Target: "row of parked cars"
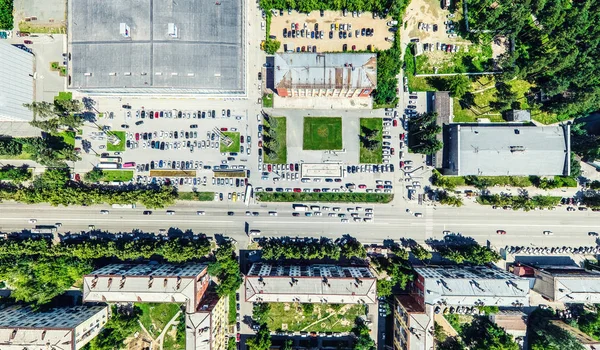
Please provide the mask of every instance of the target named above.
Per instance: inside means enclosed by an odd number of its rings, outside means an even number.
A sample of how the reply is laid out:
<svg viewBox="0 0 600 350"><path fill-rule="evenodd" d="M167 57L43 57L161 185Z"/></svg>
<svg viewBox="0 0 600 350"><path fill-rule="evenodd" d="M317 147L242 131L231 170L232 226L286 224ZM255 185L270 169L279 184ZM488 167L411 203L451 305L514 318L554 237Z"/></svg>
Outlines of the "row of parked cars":
<svg viewBox="0 0 600 350"><path fill-rule="evenodd" d="M184 119L191 119L193 118L197 119L216 118L216 111L212 110L200 111L202 110L194 111L180 111L176 110L166 111L147 111L143 109L136 111L136 119L143 119L147 118L150 119L171 118ZM231 109L222 109L221 114L222 117L231 117Z"/></svg>

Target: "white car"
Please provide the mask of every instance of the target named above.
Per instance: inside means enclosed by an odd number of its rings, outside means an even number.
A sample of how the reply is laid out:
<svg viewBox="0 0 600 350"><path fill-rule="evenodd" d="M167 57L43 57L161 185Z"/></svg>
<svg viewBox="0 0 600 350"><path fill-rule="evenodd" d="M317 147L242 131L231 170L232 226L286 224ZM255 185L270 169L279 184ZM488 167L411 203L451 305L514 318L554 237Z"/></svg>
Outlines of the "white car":
<svg viewBox="0 0 600 350"><path fill-rule="evenodd" d="M197 211L197 215L205 215L205 211Z"/></svg>
<svg viewBox="0 0 600 350"><path fill-rule="evenodd" d="M109 214L109 211L107 210L101 210L100 213L104 215Z"/></svg>
<svg viewBox="0 0 600 350"><path fill-rule="evenodd" d="M37 220L35 219L29 219L29 223L33 224L37 223Z"/></svg>
<svg viewBox="0 0 600 350"><path fill-rule="evenodd" d="M277 216L277 212L275 211L270 211L269 214L271 216Z"/></svg>
<svg viewBox="0 0 600 350"><path fill-rule="evenodd" d="M546 235L553 235L552 231L543 231L543 234Z"/></svg>

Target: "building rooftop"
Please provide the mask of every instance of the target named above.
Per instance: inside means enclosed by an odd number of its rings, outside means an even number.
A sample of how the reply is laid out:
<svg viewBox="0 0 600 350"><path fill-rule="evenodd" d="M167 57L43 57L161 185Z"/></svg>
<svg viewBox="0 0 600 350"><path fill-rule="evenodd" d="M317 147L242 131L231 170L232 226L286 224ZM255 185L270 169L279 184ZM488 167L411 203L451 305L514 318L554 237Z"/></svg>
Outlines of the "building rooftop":
<svg viewBox="0 0 600 350"><path fill-rule="evenodd" d="M529 305L529 281L502 270L485 266L441 266L437 267L415 267L415 271L424 278L424 302L431 305L444 301L450 305L474 305L481 302L485 305L498 306L511 306L517 304Z"/></svg>
<svg viewBox="0 0 600 350"><path fill-rule="evenodd" d="M531 121L531 115L530 111L526 110L512 110L507 113L508 121L519 122L527 122Z"/></svg>
<svg viewBox="0 0 600 350"><path fill-rule="evenodd" d="M276 266L268 264L254 263L246 276L245 285L246 301L320 303L341 303L345 304L364 303L376 303L376 279L371 272L368 267L356 266L319 265L298 266L296 265Z"/></svg>
<svg viewBox="0 0 600 350"><path fill-rule="evenodd" d="M87 332L94 334L98 332L101 326L98 322L106 322L108 313L106 305L102 306L83 306L56 308L46 312L34 312L30 307L20 306L12 306L0 310L0 348L4 350L20 349L74 349L73 339L77 342L87 342L92 338L87 336ZM98 318L90 325L86 324L80 333L75 330L78 326L94 317Z"/></svg>
<svg viewBox="0 0 600 350"><path fill-rule="evenodd" d="M0 57L2 57L2 64L0 67L0 97L0 121L31 121L33 118L33 114L30 110L23 106L24 103L30 103L34 101L33 88L33 79L34 57L32 54L4 42L0 41Z"/></svg>
<svg viewBox="0 0 600 350"><path fill-rule="evenodd" d="M560 302L572 302L596 303L600 302L600 273L595 271L586 270L576 266L564 266L540 265L536 266L536 277L540 274L550 274L554 280L550 280L543 278L535 278L534 290L538 291L543 294Z"/></svg>
<svg viewBox="0 0 600 350"><path fill-rule="evenodd" d="M442 124L448 124L450 121L450 117L453 113L452 106L452 99L448 91L439 91L434 93L434 110L438 115Z"/></svg>
<svg viewBox="0 0 600 350"><path fill-rule="evenodd" d="M450 149L447 161L444 165L445 173L451 175L508 176L516 176L537 175L541 176L556 175L570 175L570 129L569 125L559 126L545 126L541 127L529 126L491 125L474 126L454 124L449 126Z"/></svg>
<svg viewBox="0 0 600 350"><path fill-rule="evenodd" d="M99 269L84 277L84 301L123 302L133 302L186 303L189 312L194 312L209 282L205 264L187 264L183 265L167 264L142 264L138 265L124 264L112 264Z"/></svg>
<svg viewBox="0 0 600 350"><path fill-rule="evenodd" d="M295 88L336 89L355 88L375 89L377 84L377 55L370 53L284 53L275 55L274 66L274 88Z"/></svg>
<svg viewBox="0 0 600 350"><path fill-rule="evenodd" d="M146 93L240 94L244 92L245 55L243 41L243 2L239 0L217 2L188 0L166 1L139 0L126 2L113 0L99 2L92 0L69 0L69 49L72 59L69 63L70 83L68 88L86 91L115 93L119 92Z"/></svg>

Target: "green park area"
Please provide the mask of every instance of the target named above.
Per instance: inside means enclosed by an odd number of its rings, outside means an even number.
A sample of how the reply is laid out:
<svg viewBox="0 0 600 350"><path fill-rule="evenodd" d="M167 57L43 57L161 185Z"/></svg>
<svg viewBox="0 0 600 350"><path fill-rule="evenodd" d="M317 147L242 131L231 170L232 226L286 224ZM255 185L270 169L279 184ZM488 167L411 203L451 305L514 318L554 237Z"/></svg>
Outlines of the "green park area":
<svg viewBox="0 0 600 350"><path fill-rule="evenodd" d="M110 152L120 152L125 151L126 141L126 133L123 131L111 131L106 134L116 136L119 140L119 144L112 144L107 138L107 150Z"/></svg>
<svg viewBox="0 0 600 350"><path fill-rule="evenodd" d="M382 155L382 143L383 139L382 130L382 118L360 118L360 163L378 164L382 163L383 156Z"/></svg>
<svg viewBox="0 0 600 350"><path fill-rule="evenodd" d="M223 132L223 135L231 139L232 143L228 146L222 142L220 144L220 152L224 153L239 152L240 150L240 133L238 132Z"/></svg>
<svg viewBox="0 0 600 350"><path fill-rule="evenodd" d="M133 179L134 171L132 170L102 170L102 175L103 175L100 181L111 182L127 182Z"/></svg>
<svg viewBox="0 0 600 350"><path fill-rule="evenodd" d="M275 117L269 116L264 118L263 137L263 141L264 157L265 163L274 164L283 164L287 163L287 121L286 117Z"/></svg>
<svg viewBox="0 0 600 350"><path fill-rule="evenodd" d="M342 118L338 117L304 117L303 146L303 150L339 150L343 148L342 137Z"/></svg>
<svg viewBox="0 0 600 350"><path fill-rule="evenodd" d="M271 303L268 315L268 326L270 330L304 331L313 332L348 332L354 327L356 318L366 314L364 305L321 304Z"/></svg>

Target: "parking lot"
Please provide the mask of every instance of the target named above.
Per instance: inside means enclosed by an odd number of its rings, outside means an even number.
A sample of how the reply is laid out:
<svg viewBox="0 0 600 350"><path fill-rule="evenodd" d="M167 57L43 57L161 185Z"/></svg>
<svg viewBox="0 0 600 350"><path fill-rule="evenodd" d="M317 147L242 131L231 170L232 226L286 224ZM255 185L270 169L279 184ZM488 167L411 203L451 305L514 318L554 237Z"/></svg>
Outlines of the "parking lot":
<svg viewBox="0 0 600 350"><path fill-rule="evenodd" d="M386 24L390 19L373 18L372 14L367 12L363 13L358 18L358 13L354 14L349 12L344 16L340 11L324 11L322 17L318 11L312 12L308 15L299 13L295 11L288 12L284 11L282 15L273 16L270 31L270 35L281 41L282 45L279 51L314 52L359 51L373 50L377 49L384 50L390 48L393 42L385 38L393 40L394 33L390 31L390 27Z"/></svg>

